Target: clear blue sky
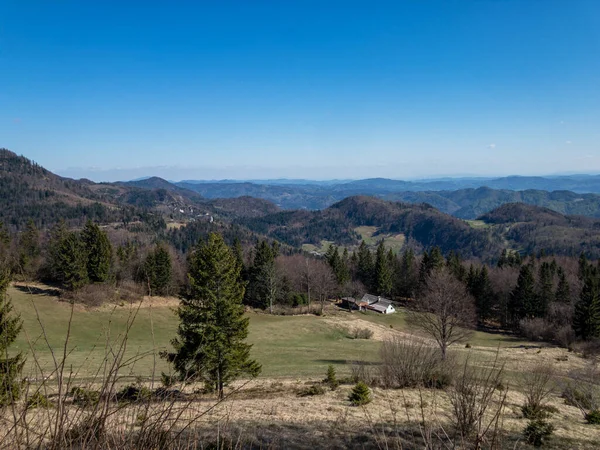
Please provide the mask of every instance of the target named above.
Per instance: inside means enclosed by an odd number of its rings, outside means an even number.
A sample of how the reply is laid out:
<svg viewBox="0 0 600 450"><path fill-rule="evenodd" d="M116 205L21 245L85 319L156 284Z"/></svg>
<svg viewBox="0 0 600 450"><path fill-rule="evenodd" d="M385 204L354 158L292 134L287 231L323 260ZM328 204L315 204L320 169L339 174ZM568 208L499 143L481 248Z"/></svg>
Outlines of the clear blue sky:
<svg viewBox="0 0 600 450"><path fill-rule="evenodd" d="M157 175L171 179L256 178L355 178L374 177L409 178L445 175L541 174L600 171L600 1L507 0L373 1L225 1L1 0L0 5L0 146L24 155L61 174L102 180Z"/></svg>

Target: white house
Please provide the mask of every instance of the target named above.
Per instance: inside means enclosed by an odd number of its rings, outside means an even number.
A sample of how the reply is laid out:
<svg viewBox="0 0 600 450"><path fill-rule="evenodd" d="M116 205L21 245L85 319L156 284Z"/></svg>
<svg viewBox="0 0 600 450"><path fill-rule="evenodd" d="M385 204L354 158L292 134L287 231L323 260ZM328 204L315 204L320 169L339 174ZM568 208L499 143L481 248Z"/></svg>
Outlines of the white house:
<svg viewBox="0 0 600 450"><path fill-rule="evenodd" d="M372 310L380 313L385 314L395 313L396 311L391 301L391 300L382 297L369 294L365 294L360 303L366 305L366 309Z"/></svg>

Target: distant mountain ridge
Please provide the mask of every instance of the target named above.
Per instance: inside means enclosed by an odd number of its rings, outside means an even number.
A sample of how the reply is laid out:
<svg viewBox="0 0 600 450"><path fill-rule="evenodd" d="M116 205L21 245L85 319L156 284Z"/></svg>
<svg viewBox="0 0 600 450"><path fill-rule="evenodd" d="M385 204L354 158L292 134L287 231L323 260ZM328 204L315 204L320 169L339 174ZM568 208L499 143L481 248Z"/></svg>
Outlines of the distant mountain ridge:
<svg viewBox="0 0 600 450"><path fill-rule="evenodd" d="M549 191L535 188L515 189L483 186L458 188L465 183L483 184L482 179L463 180L444 180L422 183L378 178L380 179L368 179L333 185L289 185L281 184L273 185L244 182L237 183L219 182L193 184L181 182L175 185L196 192L206 198L232 198L244 196L251 196L271 201L283 209L298 209L319 210L324 209L345 198L358 195L368 195L388 200L416 203L427 203L446 213L465 219L472 219L504 204L518 202L546 207L565 214L600 217L600 195L596 193L582 193L560 189ZM535 186L542 184L551 184L552 179L536 177L509 177L505 179L488 180L489 184L499 186L514 185L513 180L517 179L521 182L518 187ZM579 177L592 186L596 179L600 190L600 176ZM575 183L562 178L558 185ZM444 188L439 191L432 188Z"/></svg>

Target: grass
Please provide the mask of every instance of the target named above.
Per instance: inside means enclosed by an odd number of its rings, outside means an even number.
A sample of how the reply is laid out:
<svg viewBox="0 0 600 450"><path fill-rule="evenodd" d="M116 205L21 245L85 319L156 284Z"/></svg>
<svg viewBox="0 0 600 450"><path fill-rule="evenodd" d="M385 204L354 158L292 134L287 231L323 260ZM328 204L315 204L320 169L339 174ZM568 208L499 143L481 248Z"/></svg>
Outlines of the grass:
<svg viewBox="0 0 600 450"><path fill-rule="evenodd" d="M472 228L481 229L486 228L490 228L490 225L485 222L486 221L480 220L466 220L466 221Z"/></svg>
<svg viewBox="0 0 600 450"><path fill-rule="evenodd" d="M405 242L405 238L404 234L376 234L379 228L372 226L362 226L354 229L354 231L358 233L367 246L375 247L382 238L387 249L391 248L394 253L398 253L403 247Z"/></svg>
<svg viewBox="0 0 600 450"><path fill-rule="evenodd" d="M326 318L314 316L272 316L264 314L250 313L249 342L253 344L252 354L263 366L262 377L295 377L324 375L328 365L333 363L339 373L349 372L349 360L375 361L378 357L379 342L375 340L355 340L347 337L347 333ZM20 334L15 347L26 353L30 353L29 342L44 366L51 367L52 356L42 336L42 330L36 316L35 307L39 313L48 341L55 352L62 352L72 306L44 292L32 294L11 286L9 292L15 307L24 320L24 331ZM106 339L109 335L113 341L124 332L129 317L134 311L130 306L104 307L93 311L75 305L71 331L69 365L84 378L90 376L103 358ZM155 362L151 354L170 347L170 342L176 333L177 319L171 307L154 305L150 307L141 307L130 331L126 356L132 358L138 355L150 354L136 363L131 372L123 375L150 377ZM357 313L347 316L344 312L338 317L342 322L360 319L397 330L414 331L407 325L404 310L400 308L397 314ZM472 345L488 347L508 347L525 343L506 335L476 332L470 341ZM169 370L164 361L157 359L157 373ZM29 357L26 372L33 374L33 358Z"/></svg>

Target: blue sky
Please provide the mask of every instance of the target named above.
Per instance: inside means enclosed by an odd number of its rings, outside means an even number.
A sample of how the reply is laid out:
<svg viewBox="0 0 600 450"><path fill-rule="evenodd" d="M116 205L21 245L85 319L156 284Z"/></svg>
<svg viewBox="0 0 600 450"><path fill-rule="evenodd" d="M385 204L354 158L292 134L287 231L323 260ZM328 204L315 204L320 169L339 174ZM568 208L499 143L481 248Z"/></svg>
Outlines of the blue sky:
<svg viewBox="0 0 600 450"><path fill-rule="evenodd" d="M600 2L571 0L417 1L220 1L4 0L0 4L0 145L22 154L63 175L111 181L155 174L169 179L268 178L414 178L445 175L551 174L573 172L600 172Z"/></svg>

